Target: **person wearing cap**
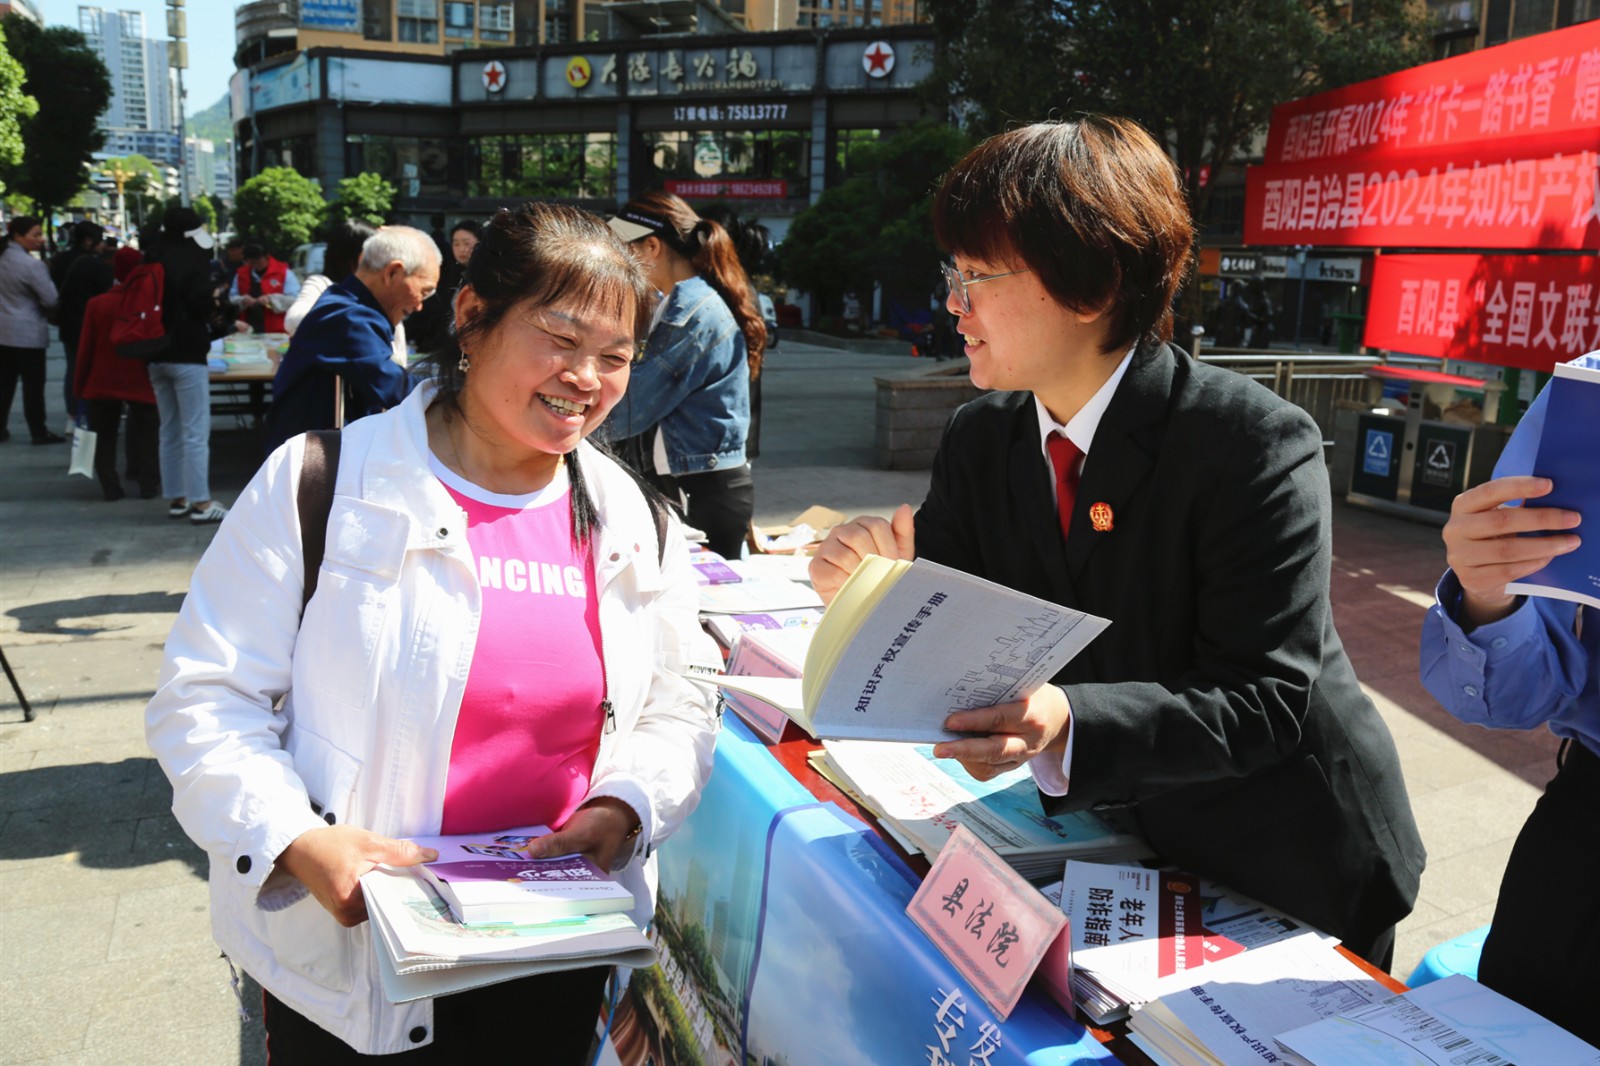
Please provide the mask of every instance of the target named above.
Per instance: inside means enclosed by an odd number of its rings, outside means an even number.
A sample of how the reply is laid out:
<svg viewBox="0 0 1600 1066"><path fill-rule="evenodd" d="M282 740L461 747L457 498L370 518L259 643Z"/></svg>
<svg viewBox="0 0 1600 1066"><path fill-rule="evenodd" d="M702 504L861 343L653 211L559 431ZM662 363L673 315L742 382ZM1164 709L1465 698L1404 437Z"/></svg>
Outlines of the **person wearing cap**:
<svg viewBox="0 0 1600 1066"><path fill-rule="evenodd" d="M219 523L228 511L212 499L209 486L210 386L207 362L217 307L209 276L209 260L214 241L196 212L192 208L176 207L165 212L161 236L148 258L164 267L163 322L170 345L147 364L159 414L159 462L161 491L169 500L168 517L199 525Z"/></svg>
<svg viewBox="0 0 1600 1066"><path fill-rule="evenodd" d="M642 471L670 499L683 506L689 525L704 532L708 548L727 557L739 557L753 512L754 488L746 451L751 419L751 383L758 373L766 342L766 329L732 240L719 224L701 218L678 196L657 192L631 200L608 223L631 246L663 300L626 394L603 429L614 443L643 435Z"/></svg>
<svg viewBox="0 0 1600 1066"><path fill-rule="evenodd" d="M364 242L354 273L328 287L297 328L275 374L264 449L269 455L290 438L308 431L339 428L335 397L343 390L345 423L398 406L410 390L408 375L393 359L395 330L406 316L416 311L438 285L440 259L437 247L426 233L408 226L383 226Z"/></svg>
<svg viewBox="0 0 1600 1066"><path fill-rule="evenodd" d="M126 495L116 471L116 435L126 407L126 455L129 469L135 472L142 499L154 498L159 492L159 415L145 362L117 355L111 341L111 326L120 301L116 289L144 259L139 250L124 246L113 255L111 269L116 283L111 291L91 298L85 306L75 365L74 391L87 405L88 428L96 434L94 469L106 501L118 501Z"/></svg>

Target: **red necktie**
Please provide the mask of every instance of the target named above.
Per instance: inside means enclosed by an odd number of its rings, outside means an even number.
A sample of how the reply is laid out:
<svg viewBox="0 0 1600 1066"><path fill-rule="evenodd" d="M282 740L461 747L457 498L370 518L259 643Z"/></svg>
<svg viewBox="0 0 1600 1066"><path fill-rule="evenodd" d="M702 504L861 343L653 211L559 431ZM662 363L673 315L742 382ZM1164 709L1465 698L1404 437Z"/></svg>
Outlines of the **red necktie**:
<svg viewBox="0 0 1600 1066"><path fill-rule="evenodd" d="M1069 535L1079 478L1078 461L1083 454L1075 444L1063 434L1056 432L1048 438L1047 447L1055 474L1058 516L1063 538Z"/></svg>

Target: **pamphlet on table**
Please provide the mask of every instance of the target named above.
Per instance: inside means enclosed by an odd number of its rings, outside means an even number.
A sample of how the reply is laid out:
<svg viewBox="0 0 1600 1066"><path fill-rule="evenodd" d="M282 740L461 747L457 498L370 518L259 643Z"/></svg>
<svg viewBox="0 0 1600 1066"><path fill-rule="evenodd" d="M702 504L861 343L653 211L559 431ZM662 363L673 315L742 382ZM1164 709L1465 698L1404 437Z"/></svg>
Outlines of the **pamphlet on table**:
<svg viewBox="0 0 1600 1066"><path fill-rule="evenodd" d="M1549 397L1532 473L1552 480L1552 492L1529 505L1578 511L1585 521L1578 530L1583 542L1577 550L1556 557L1540 571L1505 586L1509 593L1549 597L1600 608L1600 537L1582 535L1600 516L1600 409L1600 369L1558 363L1547 386Z"/></svg>
<svg viewBox="0 0 1600 1066"><path fill-rule="evenodd" d="M1543 1017L1467 977L1457 974L1280 1034L1276 1039L1286 1061L1298 1066L1426 1066L1437 1063L1466 1064L1473 1066L1592 1066L1600 1062L1600 1051Z"/></svg>
<svg viewBox="0 0 1600 1066"><path fill-rule="evenodd" d="M825 776L841 781L886 823L891 824L897 839L909 839L930 861L936 858L958 827L964 827L1022 876L1033 881L1054 878L1068 857L1106 861L1133 860L1151 853L1137 837L1119 832L1088 811L1047 817L1040 804L1038 789L1024 766L982 783L968 774L958 761L934 758L931 746L885 742L824 740Z"/></svg>
<svg viewBox="0 0 1600 1066"><path fill-rule="evenodd" d="M941 725L950 711L988 707L1021 699L1040 688L1109 624L1105 619L1078 612L927 560L895 561L869 555L839 590L810 642L801 679L718 677L719 685L770 702L816 738L884 740L921 743L959 738Z"/></svg>
<svg viewBox="0 0 1600 1066"><path fill-rule="evenodd" d="M1286 1031L1387 999L1393 995L1382 983L1316 934L1307 933L1216 962L1185 975L1182 983L1135 1010L1129 1020L1130 1039L1157 1062L1171 1066L1260 1066L1280 1058L1274 1039ZM1338 1066L1352 1066L1357 1060L1337 1059Z"/></svg>
<svg viewBox="0 0 1600 1066"><path fill-rule="evenodd" d="M1130 1009L1160 996L1167 990L1186 986L1196 969L1310 932L1331 945L1337 941L1284 914L1193 875L1176 871L1068 860L1059 897L1061 907L1071 920L1074 992L1083 1011L1099 1025L1125 1017Z"/></svg>

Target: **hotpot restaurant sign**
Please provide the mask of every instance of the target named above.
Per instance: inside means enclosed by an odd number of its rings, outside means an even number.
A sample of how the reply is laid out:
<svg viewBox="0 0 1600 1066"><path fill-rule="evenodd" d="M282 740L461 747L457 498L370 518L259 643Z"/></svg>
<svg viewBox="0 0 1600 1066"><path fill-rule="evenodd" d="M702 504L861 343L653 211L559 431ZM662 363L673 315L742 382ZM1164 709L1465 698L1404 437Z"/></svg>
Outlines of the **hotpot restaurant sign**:
<svg viewBox="0 0 1600 1066"><path fill-rule="evenodd" d="M1548 371L1556 364L1600 347L1600 260L1590 256L1386 255L1376 257L1363 343L1367 346L1406 353Z"/></svg>

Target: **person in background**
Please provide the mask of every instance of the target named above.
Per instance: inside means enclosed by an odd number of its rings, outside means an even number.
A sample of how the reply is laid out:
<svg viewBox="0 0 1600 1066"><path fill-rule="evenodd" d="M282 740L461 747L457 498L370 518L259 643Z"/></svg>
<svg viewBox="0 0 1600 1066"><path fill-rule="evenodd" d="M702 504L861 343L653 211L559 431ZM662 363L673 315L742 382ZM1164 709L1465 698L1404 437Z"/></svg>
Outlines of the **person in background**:
<svg viewBox="0 0 1600 1066"><path fill-rule="evenodd" d="M287 264L270 255L260 244L250 244L243 248L244 262L236 272L229 291L229 300L238 311L240 320L246 322L254 333L284 333L284 315L301 289L299 279Z"/></svg>
<svg viewBox="0 0 1600 1066"><path fill-rule="evenodd" d="M196 526L220 522L228 510L212 499L209 484L209 449L211 426L208 353L218 325L217 302L210 282L209 267L214 240L193 208L177 207L166 210L160 240L140 241L147 250L146 259L162 265L164 276L163 320L169 342L167 350L148 361L148 372L159 412L159 465L162 493L169 499L168 518L187 519Z"/></svg>
<svg viewBox="0 0 1600 1066"><path fill-rule="evenodd" d="M396 408L343 430L322 581L304 604L302 535L296 506L306 438L293 438L266 460L195 570L146 713L146 738L173 787L173 814L210 859L212 931L225 954L265 989L263 1019L273 1062L341 1065L393 1053L397 1063L478 1063L504 1059L510 1032L542 1066L586 1064L608 969L590 966L397 1005L384 994L359 878L380 864L410 866L433 856L401 838L550 825L534 856L583 853L632 891L640 927L654 915L655 852L693 810L711 770L717 726L714 695L685 676L720 666L720 655L697 621L697 592L679 524L631 472L585 441L626 388L634 350L649 320L650 289L637 264L598 218L570 207L531 203L492 218L456 299L457 344L433 357L437 371ZM567 575L560 587L520 588L491 577L501 560ZM430 255L438 254L427 234L407 229Z"/></svg>
<svg viewBox="0 0 1600 1066"><path fill-rule="evenodd" d="M300 293L285 315L285 332L292 337L307 314L331 285L347 278L356 271L364 244L378 229L363 220L351 218L335 223L328 235L324 258L324 273L311 275L303 282ZM404 368L408 360L407 321L394 325L393 360Z"/></svg>
<svg viewBox="0 0 1600 1066"><path fill-rule="evenodd" d="M45 351L49 341L46 313L56 308L59 297L46 265L36 255L45 243L39 218L23 215L8 220L5 238L0 244L0 444L11 439L8 424L12 401L20 380L23 414L34 444L62 443L66 438L49 430L44 402Z"/></svg>
<svg viewBox="0 0 1600 1066"><path fill-rule="evenodd" d="M339 427L336 396L343 389L345 423L398 405L409 390L408 372L394 361L395 328L436 289L440 264L437 249L426 233L407 226L385 226L366 239L354 273L327 288L298 326L274 376L272 404L267 414L266 451L269 455L289 438L308 431Z"/></svg>
<svg viewBox="0 0 1600 1066"><path fill-rule="evenodd" d="M145 362L117 355L111 343L111 328L120 296L114 289L89 300L84 314L75 371L75 393L86 403L89 429L96 433L94 468L106 501L118 501L126 495L116 470L117 434L126 408L126 456L129 470L138 483L140 499L151 499L159 494L159 412ZM115 285L119 286L144 259L136 248L120 248L114 255L112 265Z"/></svg>
<svg viewBox="0 0 1600 1066"><path fill-rule="evenodd" d="M77 397L74 393L76 356L86 307L91 299L110 290L114 281L112 266L107 256L103 255L104 233L103 228L92 222L82 221L75 224L72 236L72 247L51 264L59 294L59 303L56 317L59 336L66 356L66 375L63 381L63 397L69 419L77 417ZM59 277L54 272L59 263Z"/></svg>
<svg viewBox="0 0 1600 1066"><path fill-rule="evenodd" d="M702 217L723 226L734 246L747 279L751 279L753 299L766 331L766 339L762 359L766 358L778 345L775 305L769 295L753 290L754 280L758 274L768 273L767 263L771 250L770 229L762 223L742 221L732 207L721 203L708 205L699 212ZM762 379L758 373L751 377L750 426L746 444L746 458L753 463L759 458L762 408Z"/></svg>
<svg viewBox="0 0 1600 1066"><path fill-rule="evenodd" d="M750 425L750 383L758 373L767 335L734 246L721 225L699 218L682 199L667 193L651 193L629 202L610 221L611 228L629 243L664 299L625 398L607 422L607 434L613 442L647 433L643 471L669 498L683 504L689 525L706 533L708 548L727 557L738 558L747 537L754 504L753 477L745 454Z"/></svg>
<svg viewBox="0 0 1600 1066"><path fill-rule="evenodd" d="M1423 623L1419 670L1425 687L1446 710L1464 722L1497 729L1547 729L1561 739L1555 773L1518 836L1505 868L1492 921L1478 964L1478 980L1593 1044L1600 1044L1600 1016L1594 1011L1594 952L1600 948L1600 908L1593 888L1600 873L1600 849L1589 846L1600 793L1600 609L1555 598L1512 596L1504 586L1581 547L1585 534L1577 511L1548 506L1541 500L1555 488L1548 478L1531 476L1550 401L1547 388L1530 405L1496 463L1493 479L1457 495L1443 533L1449 567L1436 586L1436 598ZM1600 351L1574 359L1573 364L1600 371Z"/></svg>
<svg viewBox="0 0 1600 1066"><path fill-rule="evenodd" d="M1189 268L1194 229L1177 170L1155 139L1130 120L1090 115L1074 121L1031 124L991 138L969 152L944 179L932 207L937 240L954 256L947 278L974 385L989 392L957 410L944 431L921 510L840 524L810 564L815 590L830 601L866 555L927 559L1111 621L1087 649L1025 701L947 714L944 726L967 737L935 745L935 757L957 759L981 781L1026 764L1039 785L1045 812L1094 809L1139 835L1162 861L1216 881L1340 938L1350 950L1387 969L1397 924L1415 905L1424 857L1393 739L1356 677L1331 620L1329 488L1319 429L1307 413L1242 375L1197 362L1171 342L1173 299Z"/></svg>
<svg viewBox="0 0 1600 1066"><path fill-rule="evenodd" d="M448 343L453 317L453 299L466 265L481 236L481 224L471 218L456 222L449 233L448 254L444 257L438 289L407 322L418 353L431 353L439 350Z"/></svg>

